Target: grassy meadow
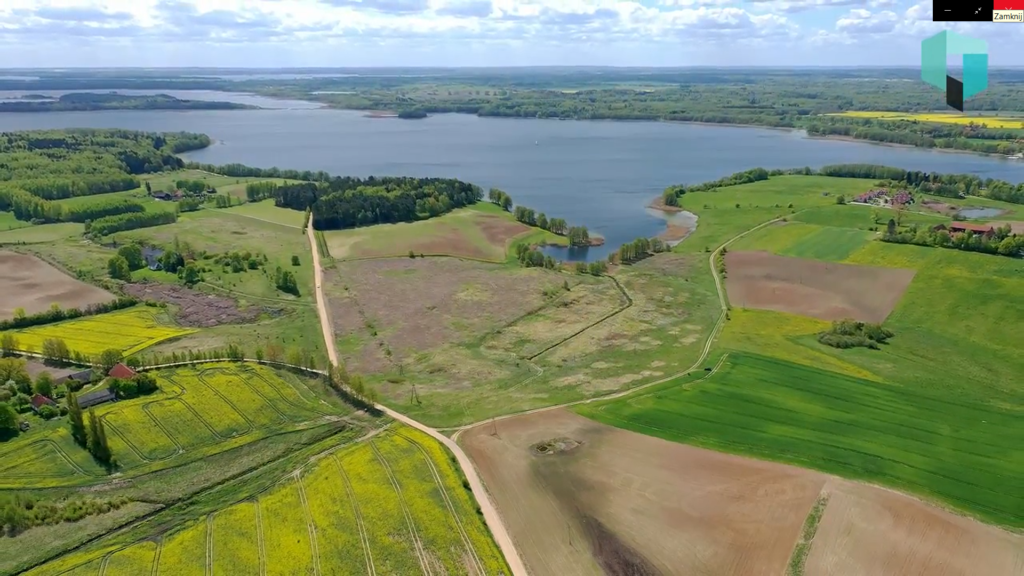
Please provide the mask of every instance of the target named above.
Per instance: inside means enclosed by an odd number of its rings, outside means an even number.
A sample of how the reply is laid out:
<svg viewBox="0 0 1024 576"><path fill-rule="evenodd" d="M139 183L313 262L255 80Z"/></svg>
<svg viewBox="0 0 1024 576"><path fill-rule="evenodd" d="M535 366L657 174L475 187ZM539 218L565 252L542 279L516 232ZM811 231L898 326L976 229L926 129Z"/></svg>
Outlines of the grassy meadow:
<svg viewBox="0 0 1024 576"><path fill-rule="evenodd" d="M214 510L197 506L199 514L170 525L155 520L137 531L102 539L82 550L26 572L34 576L63 573L98 574L104 565L107 573L132 574L155 570L162 574L200 574L205 566L211 574L298 574L417 573L426 562L442 574L508 574L508 567L476 509L471 493L463 487L460 474L443 448L428 436L407 427L397 427L364 441L345 446L333 446L256 490L232 490L233 500Z"/></svg>
<svg viewBox="0 0 1024 576"><path fill-rule="evenodd" d="M875 180L792 175L772 177L768 180L702 192L691 192L679 197L679 207L698 215L697 228L687 239L676 246L675 252L692 252L715 248L731 238L764 222L780 217L788 217L805 209L831 205L835 205L837 196L844 195L848 198L872 189Z"/></svg>
<svg viewBox="0 0 1024 576"><path fill-rule="evenodd" d="M581 414L609 424L676 441L800 465L843 476L876 482L937 499L990 521L1024 528L1024 461L1016 447L1024 440L1024 427L1018 410L1003 409L933 389L875 382L755 354L730 352L722 368L708 379L688 385L671 385L615 402L584 405L576 408Z"/></svg>

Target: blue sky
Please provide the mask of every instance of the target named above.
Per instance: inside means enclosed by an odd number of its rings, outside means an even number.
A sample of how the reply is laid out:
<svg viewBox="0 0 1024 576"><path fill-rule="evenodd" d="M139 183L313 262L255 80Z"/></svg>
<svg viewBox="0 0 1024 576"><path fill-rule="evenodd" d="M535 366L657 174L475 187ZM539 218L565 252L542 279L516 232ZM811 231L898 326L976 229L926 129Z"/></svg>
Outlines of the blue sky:
<svg viewBox="0 0 1024 576"><path fill-rule="evenodd" d="M677 66L704 65L914 65L918 61L920 40L946 27L988 40L991 66L1024 66L1024 24L960 24L949 26L931 22L931 0L0 0L0 68L86 66L226 66L265 67L309 66L467 66L564 65Z"/></svg>

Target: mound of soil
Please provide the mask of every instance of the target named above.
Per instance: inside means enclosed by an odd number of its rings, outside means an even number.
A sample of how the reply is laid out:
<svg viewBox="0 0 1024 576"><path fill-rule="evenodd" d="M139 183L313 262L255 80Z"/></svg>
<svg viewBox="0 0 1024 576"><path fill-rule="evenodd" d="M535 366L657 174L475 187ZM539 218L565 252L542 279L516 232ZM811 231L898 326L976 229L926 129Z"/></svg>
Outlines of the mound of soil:
<svg viewBox="0 0 1024 576"><path fill-rule="evenodd" d="M565 437L561 437L537 443L531 446L531 451L536 454L541 455L548 455L568 452L580 446L582 442Z"/></svg>
<svg viewBox="0 0 1024 576"><path fill-rule="evenodd" d="M238 324L251 322L257 319L261 312L272 312L277 311L253 306L240 309L232 299L203 293L182 286L157 283L127 284L124 288L126 293L137 298L170 304L178 307L176 319L181 325L193 327L210 327L225 324Z"/></svg>

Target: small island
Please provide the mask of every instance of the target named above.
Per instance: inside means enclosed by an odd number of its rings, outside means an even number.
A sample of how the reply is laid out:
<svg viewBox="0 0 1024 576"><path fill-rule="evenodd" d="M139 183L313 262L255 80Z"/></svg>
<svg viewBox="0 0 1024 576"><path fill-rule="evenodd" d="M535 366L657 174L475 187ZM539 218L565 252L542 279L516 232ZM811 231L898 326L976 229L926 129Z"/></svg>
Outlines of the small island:
<svg viewBox="0 0 1024 576"><path fill-rule="evenodd" d="M127 95L110 92L112 93L73 93L65 94L55 99L42 100L38 99L8 102L0 102L0 112L41 112L74 111L126 110L220 110L259 109L255 106L230 102L214 101L184 100L166 94L146 95Z"/></svg>

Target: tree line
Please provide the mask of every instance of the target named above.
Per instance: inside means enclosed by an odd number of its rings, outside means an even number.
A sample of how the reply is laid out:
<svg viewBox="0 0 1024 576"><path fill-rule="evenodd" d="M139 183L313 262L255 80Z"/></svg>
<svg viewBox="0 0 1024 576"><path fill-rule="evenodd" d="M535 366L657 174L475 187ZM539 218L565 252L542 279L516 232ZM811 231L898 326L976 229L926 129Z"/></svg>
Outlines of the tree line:
<svg viewBox="0 0 1024 576"><path fill-rule="evenodd" d="M841 178L852 178L886 180L896 184L904 184L908 187L923 193L952 197L978 196L1013 203L1024 204L1024 183L1015 185L1005 181L989 178L983 179L973 174L946 174L910 170L873 164L839 164L824 166L817 170L808 167L789 169L772 169L756 168L736 173L718 180L692 185L680 184L666 187L662 198L667 205L678 206L678 198L689 192L708 191L719 188L755 182L782 175L817 175Z"/></svg>
<svg viewBox="0 0 1024 576"><path fill-rule="evenodd" d="M569 226L563 218L549 218L545 213L520 205L516 205L513 211L513 215L516 220L525 224L543 229L558 235L567 237L571 246L590 246L590 237L588 229L584 226ZM505 192L496 188L491 188L488 193L488 200L492 203L499 206L508 212L514 203L511 197Z"/></svg>
<svg viewBox="0 0 1024 576"><path fill-rule="evenodd" d="M82 309L75 307L63 309L54 303L49 310L29 315L25 314L24 308L15 309L14 317L10 319L0 320L0 331L30 327L110 312L127 308L137 305L140 301L132 297L121 296L109 302L88 305Z"/></svg>
<svg viewBox="0 0 1024 576"><path fill-rule="evenodd" d="M106 216L90 222L86 222L85 233L97 236L103 236L118 232L173 223L176 222L178 216L176 212L142 212Z"/></svg>
<svg viewBox="0 0 1024 576"><path fill-rule="evenodd" d="M904 231L898 231L896 221L891 219L881 239L886 242L955 249L1017 258L1024 257L1024 235L1013 235L1009 225L994 228L992 235L969 232L951 234L948 230L940 228L920 227L913 225Z"/></svg>
<svg viewBox="0 0 1024 576"><path fill-rule="evenodd" d="M37 223L76 222L80 223L107 216L129 213L145 212L145 208L139 201L124 198L108 199L99 199L88 204L74 205L67 205L57 202L42 199L22 189L4 184L0 189L0 211L11 211L18 220Z"/></svg>

